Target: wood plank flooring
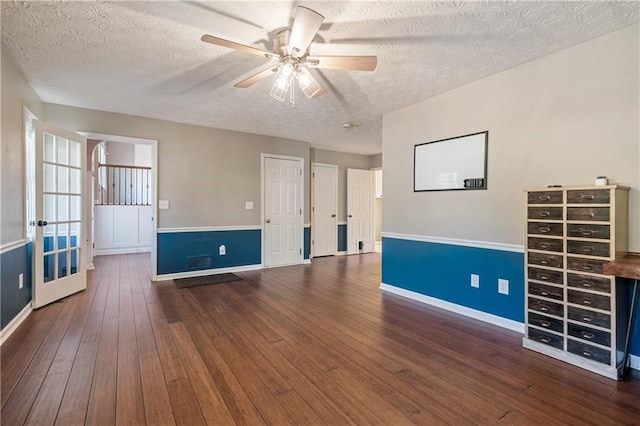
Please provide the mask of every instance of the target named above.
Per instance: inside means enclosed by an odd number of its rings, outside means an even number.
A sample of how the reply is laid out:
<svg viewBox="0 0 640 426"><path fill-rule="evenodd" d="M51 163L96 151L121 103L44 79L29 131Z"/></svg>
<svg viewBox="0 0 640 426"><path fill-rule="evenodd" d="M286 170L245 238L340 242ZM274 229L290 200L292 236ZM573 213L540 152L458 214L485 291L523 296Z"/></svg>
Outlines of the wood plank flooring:
<svg viewBox="0 0 640 426"><path fill-rule="evenodd" d="M1 421L3 425L212 424L280 425L413 424L640 424L640 374L635 372L623 382L613 381L521 348L521 335L379 291L380 254L313 259L313 264L240 273L243 281L180 289L171 282L151 283L148 254L97 257L87 290L33 312L1 348Z"/></svg>

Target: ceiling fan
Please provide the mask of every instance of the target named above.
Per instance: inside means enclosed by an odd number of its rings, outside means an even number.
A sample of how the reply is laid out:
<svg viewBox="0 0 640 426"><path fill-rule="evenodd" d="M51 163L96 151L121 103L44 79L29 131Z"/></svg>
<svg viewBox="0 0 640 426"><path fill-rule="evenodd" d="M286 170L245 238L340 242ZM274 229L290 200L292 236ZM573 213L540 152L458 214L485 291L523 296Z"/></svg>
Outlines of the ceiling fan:
<svg viewBox="0 0 640 426"><path fill-rule="evenodd" d="M201 41L272 59L269 64L257 72L234 85L237 88L247 88L275 74L275 79L270 95L280 101L285 101L288 95L291 104L295 107L295 92L293 82L297 81L299 87L306 97L310 99L323 95L326 91L309 71L309 68L348 70L373 71L377 66L377 56L313 56L309 54L308 49L324 20L324 16L314 10L298 5L292 28L279 31L274 37L273 46L273 52L206 34L201 37Z"/></svg>

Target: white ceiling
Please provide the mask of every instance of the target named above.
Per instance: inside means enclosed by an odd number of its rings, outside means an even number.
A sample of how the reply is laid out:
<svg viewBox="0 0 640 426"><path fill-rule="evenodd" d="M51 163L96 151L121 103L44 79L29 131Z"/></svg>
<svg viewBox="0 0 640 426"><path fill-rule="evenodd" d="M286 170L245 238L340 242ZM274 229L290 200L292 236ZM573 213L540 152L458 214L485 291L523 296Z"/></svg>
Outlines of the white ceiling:
<svg viewBox="0 0 640 426"><path fill-rule="evenodd" d="M307 141L314 146L369 155L380 152L383 114L495 73L629 25L639 21L639 2L477 1L323 1L195 2L189 1L101 2L79 1L45 2L2 1L2 45L43 101ZM377 54L379 67L373 72L311 70L329 93L311 101L299 95L295 109L268 96L272 81L267 79L248 89L233 89L233 84L264 63L266 59L201 42L200 37L206 33L271 50L271 37L279 28L290 27L297 3L312 8L325 16L325 21L309 50L312 54L357 55ZM345 121L357 124L351 129L342 128Z"/></svg>

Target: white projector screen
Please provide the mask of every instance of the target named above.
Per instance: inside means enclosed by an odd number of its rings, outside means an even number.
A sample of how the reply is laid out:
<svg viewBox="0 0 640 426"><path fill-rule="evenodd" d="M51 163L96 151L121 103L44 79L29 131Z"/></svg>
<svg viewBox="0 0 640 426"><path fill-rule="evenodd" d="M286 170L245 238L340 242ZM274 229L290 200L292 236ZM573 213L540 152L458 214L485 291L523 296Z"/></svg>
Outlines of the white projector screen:
<svg viewBox="0 0 640 426"><path fill-rule="evenodd" d="M488 131L415 145L414 150L414 192L425 191L454 190L471 190L487 188L487 159Z"/></svg>

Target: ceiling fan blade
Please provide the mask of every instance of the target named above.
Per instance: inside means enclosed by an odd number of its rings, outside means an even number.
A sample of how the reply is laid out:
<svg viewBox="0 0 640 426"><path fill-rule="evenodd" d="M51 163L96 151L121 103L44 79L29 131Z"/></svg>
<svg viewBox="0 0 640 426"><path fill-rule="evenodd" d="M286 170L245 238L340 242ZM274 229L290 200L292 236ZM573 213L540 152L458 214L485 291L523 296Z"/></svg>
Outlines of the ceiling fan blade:
<svg viewBox="0 0 640 426"><path fill-rule="evenodd" d="M305 53L314 37L315 37L325 17L310 9L302 6L298 6L291 32L288 48L290 54L295 57L302 57Z"/></svg>
<svg viewBox="0 0 640 426"><path fill-rule="evenodd" d="M206 34L201 37L201 41L205 42L220 46L225 47L244 52L260 56L267 57L278 56L274 53L254 47L234 42L224 39Z"/></svg>
<svg viewBox="0 0 640 426"><path fill-rule="evenodd" d="M260 81L273 75L277 68L272 63L266 68L261 70L247 78L235 84L234 87L239 88L247 88L255 84Z"/></svg>
<svg viewBox="0 0 640 426"><path fill-rule="evenodd" d="M309 67L328 69L348 70L371 71L375 70L377 63L377 56L308 56L306 60Z"/></svg>
<svg viewBox="0 0 640 426"><path fill-rule="evenodd" d="M302 75L298 77L300 89L305 95L309 99L317 97L324 95L326 91L307 69L303 67L299 67L299 71ZM309 84L303 84L303 80L305 83Z"/></svg>

